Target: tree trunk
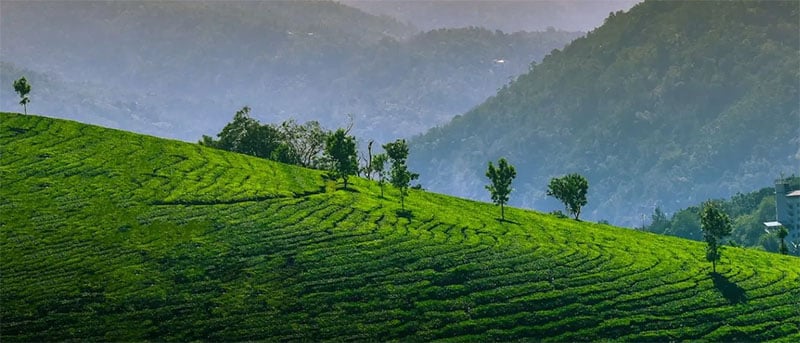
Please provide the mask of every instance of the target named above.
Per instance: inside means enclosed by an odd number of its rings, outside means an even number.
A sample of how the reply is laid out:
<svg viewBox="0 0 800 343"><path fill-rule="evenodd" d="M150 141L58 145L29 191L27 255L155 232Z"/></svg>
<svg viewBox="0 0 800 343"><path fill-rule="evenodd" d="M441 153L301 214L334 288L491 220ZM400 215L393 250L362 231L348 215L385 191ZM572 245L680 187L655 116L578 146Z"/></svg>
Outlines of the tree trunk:
<svg viewBox="0 0 800 343"><path fill-rule="evenodd" d="M504 206L501 202L500 207L501 205L501 220L504 221Z"/></svg>
<svg viewBox="0 0 800 343"><path fill-rule="evenodd" d="M366 173L366 177L368 180L372 180L371 176L373 172L372 167L372 146L374 141L370 140L368 144L368 155Z"/></svg>
<svg viewBox="0 0 800 343"><path fill-rule="evenodd" d="M716 259L712 260L712 269L714 274L716 274Z"/></svg>

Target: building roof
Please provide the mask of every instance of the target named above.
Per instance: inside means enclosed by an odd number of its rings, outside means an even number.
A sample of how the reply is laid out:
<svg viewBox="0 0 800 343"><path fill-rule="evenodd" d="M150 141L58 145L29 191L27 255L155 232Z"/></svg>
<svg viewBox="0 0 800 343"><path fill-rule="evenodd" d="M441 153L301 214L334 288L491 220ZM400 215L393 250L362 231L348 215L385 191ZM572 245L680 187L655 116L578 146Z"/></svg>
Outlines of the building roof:
<svg viewBox="0 0 800 343"><path fill-rule="evenodd" d="M800 196L800 190L797 190L792 192L788 194L787 193L787 197L795 197Z"/></svg>
<svg viewBox="0 0 800 343"><path fill-rule="evenodd" d="M776 221L772 221L768 222L764 222L764 225L769 228L782 226L782 224L780 222Z"/></svg>

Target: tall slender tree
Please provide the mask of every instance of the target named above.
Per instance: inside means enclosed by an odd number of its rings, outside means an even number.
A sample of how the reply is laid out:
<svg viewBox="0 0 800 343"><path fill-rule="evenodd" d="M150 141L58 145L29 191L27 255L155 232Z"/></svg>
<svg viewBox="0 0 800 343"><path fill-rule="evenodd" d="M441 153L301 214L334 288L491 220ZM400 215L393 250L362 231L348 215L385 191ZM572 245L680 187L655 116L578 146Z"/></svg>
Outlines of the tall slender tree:
<svg viewBox="0 0 800 343"><path fill-rule="evenodd" d="M386 182L386 172L385 165L387 161L388 157L385 153L381 153L374 156L371 161L371 170L375 172L376 174L377 181L379 185L381 193L381 198L385 197L384 196L384 186Z"/></svg>
<svg viewBox="0 0 800 343"><path fill-rule="evenodd" d="M365 176L368 180L372 180L372 176L374 172L373 165L372 160L373 162L372 147L375 140L369 140L367 147L367 156L365 157L362 156L365 164L363 169L362 169Z"/></svg>
<svg viewBox="0 0 800 343"><path fill-rule="evenodd" d="M15 92L19 95L21 99L19 104L23 106L25 115L27 113L27 105L30 101L30 99L27 95L31 92L31 85L27 81L24 76L19 79L14 81L13 85Z"/></svg>
<svg viewBox="0 0 800 343"><path fill-rule="evenodd" d="M339 129L327 138L325 149L325 156L331 162L330 169L331 175L337 179L342 177L345 189L347 189L349 175L355 175L358 171L358 164L355 140L354 136L349 136L344 129Z"/></svg>
<svg viewBox="0 0 800 343"><path fill-rule="evenodd" d="M786 255L789 251L787 246L785 242L785 239L788 235L788 231L785 227L781 226L778 230L777 232L777 236L778 236L780 240L779 253Z"/></svg>
<svg viewBox="0 0 800 343"><path fill-rule="evenodd" d="M488 169L485 175L490 179L491 184L484 187L490 192L492 201L501 207L501 220L504 220L504 205L508 202L510 194L512 190L511 186L512 180L516 177L516 173L515 169L512 165L508 164L505 158L500 158L498 161L498 166L496 169L490 160L488 164Z"/></svg>
<svg viewBox="0 0 800 343"><path fill-rule="evenodd" d="M401 209L404 211L404 199L408 194L408 189L411 181L417 179L419 175L409 171L407 167L406 162L409 152L408 145L404 139L399 139L393 142L382 145L389 159L391 160L390 181L392 185L400 190Z"/></svg>
<svg viewBox="0 0 800 343"><path fill-rule="evenodd" d="M730 234L732 230L732 226L729 216L721 210L715 202L711 201L707 201L704 205L700 214L701 220L701 228L703 232L704 239L707 244L706 255L706 259L712 262L713 269L713 273L716 273L716 263L720 260L721 254L720 247L722 238Z"/></svg>

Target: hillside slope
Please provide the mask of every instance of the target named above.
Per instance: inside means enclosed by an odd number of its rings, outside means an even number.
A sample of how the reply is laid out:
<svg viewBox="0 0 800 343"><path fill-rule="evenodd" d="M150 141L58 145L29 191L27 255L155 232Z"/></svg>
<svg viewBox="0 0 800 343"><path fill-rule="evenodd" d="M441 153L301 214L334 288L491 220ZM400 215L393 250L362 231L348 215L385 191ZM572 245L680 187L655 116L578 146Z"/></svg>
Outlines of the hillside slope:
<svg viewBox="0 0 800 343"><path fill-rule="evenodd" d="M517 204L540 209L559 208L545 196L549 178L575 172L585 175L590 182L587 219L606 219L630 226L641 225L640 216L650 214L656 205L669 212L712 198L726 197L767 185L782 172L790 174L800 170L800 54L800 3L775 1L702 2L686 1L648 1L635 6L628 12L610 16L604 25L545 58L542 63L475 109L413 141L411 165L422 172L422 184L434 191L480 199L488 198L482 186L487 162L505 155L519 172Z"/></svg>
<svg viewBox="0 0 800 343"><path fill-rule="evenodd" d="M546 341L602 340L651 341L706 339L716 341L781 339L788 342L800 340L800 259L737 248L725 248L719 276L710 277L702 243L554 217L529 211L507 209L507 222L497 221L498 209L491 205L414 190L405 204L412 214L398 216L398 202L392 189L383 200L375 183L354 179L353 191L340 191L322 181L321 173L194 145L49 118L4 113L0 115L0 316L0 336L4 341L103 340L214 341L277 340L482 341L530 338Z"/></svg>

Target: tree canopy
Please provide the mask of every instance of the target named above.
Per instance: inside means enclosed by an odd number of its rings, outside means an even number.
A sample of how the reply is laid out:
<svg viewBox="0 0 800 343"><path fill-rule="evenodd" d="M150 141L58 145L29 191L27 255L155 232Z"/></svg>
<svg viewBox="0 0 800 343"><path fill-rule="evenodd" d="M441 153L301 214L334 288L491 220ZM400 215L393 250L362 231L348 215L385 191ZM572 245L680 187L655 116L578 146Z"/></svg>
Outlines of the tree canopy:
<svg viewBox="0 0 800 343"><path fill-rule="evenodd" d="M326 147L326 143L331 134L315 121L299 124L293 120L289 120L278 125L261 123L250 115L251 107L245 106L236 113L231 121L217 134L218 140L204 134L199 143L203 145L273 160L285 163L298 165L310 168L323 168L322 158Z"/></svg>
<svg viewBox="0 0 800 343"><path fill-rule="evenodd" d="M703 208L700 217L704 240L707 244L706 255L706 259L712 263L713 269L713 273L716 273L716 263L720 260L721 254L720 249L721 240L726 236L730 234L732 229L729 216L720 209L717 203L709 201L703 204Z"/></svg>
<svg viewBox="0 0 800 343"><path fill-rule="evenodd" d="M27 95L31 92L31 85L27 81L27 80L24 76L19 79L14 81L13 85L15 92L19 95L21 99L19 104L23 106L25 115L27 113L27 105L30 101L30 99Z"/></svg>
<svg viewBox="0 0 800 343"><path fill-rule="evenodd" d="M547 195L552 196L561 201L565 206L565 210L570 214L574 216L574 219L578 220L583 206L587 204L588 181L584 177L577 173L573 173L560 177L552 178L548 186Z"/></svg>
<svg viewBox="0 0 800 343"><path fill-rule="evenodd" d="M325 149L325 156L330 164L329 170L332 177L337 178L342 178L344 185L344 189L347 189L348 181L349 176L358 174L358 165L355 138L346 134L345 129L339 129L327 138Z"/></svg>
<svg viewBox="0 0 800 343"><path fill-rule="evenodd" d="M404 139L398 139L396 141L382 145L388 158L391 162L390 181L393 186L399 189L400 193L401 207L404 211L404 199L408 194L408 190L411 181L417 179L420 175L410 172L406 163L409 153L409 147Z"/></svg>
<svg viewBox="0 0 800 343"><path fill-rule="evenodd" d="M512 191L511 184L516 175L515 168L507 162L505 158L501 158L497 161L499 166L495 167L490 160L488 163L488 169L485 176L490 179L491 184L484 186L490 193L492 201L501 207L501 220L504 220L504 205L509 201L509 195Z"/></svg>

